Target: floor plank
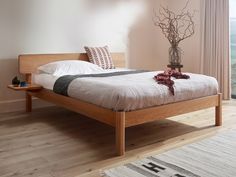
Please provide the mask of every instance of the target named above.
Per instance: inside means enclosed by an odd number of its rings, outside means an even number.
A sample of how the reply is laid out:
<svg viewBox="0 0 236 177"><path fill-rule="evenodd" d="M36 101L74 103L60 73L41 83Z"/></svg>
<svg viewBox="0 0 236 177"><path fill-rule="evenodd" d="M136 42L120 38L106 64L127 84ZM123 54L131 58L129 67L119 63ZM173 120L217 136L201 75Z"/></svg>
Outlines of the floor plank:
<svg viewBox="0 0 236 177"><path fill-rule="evenodd" d="M224 125L221 127L214 127L214 109L209 109L154 122L127 128L126 133L126 148L127 152L124 157L116 157L115 146L115 132L113 128L80 115L64 109L56 107L51 107L35 110L29 114L22 112L18 112L5 114L0 114L0 176L26 177L31 176L59 177L63 176L67 177L78 176L99 176L99 170L127 162L150 155L160 153L172 148L204 138L212 136L217 132L236 127L236 109L235 111L236 101L226 101L223 105L223 115Z"/></svg>

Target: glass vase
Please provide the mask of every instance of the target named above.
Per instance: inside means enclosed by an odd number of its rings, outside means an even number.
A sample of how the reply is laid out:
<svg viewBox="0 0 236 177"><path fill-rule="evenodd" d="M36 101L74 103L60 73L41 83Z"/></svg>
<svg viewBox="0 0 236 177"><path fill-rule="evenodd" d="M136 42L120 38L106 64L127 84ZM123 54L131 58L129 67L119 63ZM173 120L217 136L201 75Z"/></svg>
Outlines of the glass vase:
<svg viewBox="0 0 236 177"><path fill-rule="evenodd" d="M180 48L177 46L171 46L169 49L169 61L170 65L174 65L178 66L181 65L181 48Z"/></svg>

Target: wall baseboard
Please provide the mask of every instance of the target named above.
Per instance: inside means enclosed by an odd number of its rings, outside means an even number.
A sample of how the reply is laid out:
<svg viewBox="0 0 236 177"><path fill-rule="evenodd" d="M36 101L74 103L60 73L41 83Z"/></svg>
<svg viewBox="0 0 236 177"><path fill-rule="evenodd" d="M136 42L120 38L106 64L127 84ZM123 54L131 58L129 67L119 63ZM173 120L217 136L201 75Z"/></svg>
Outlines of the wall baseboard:
<svg viewBox="0 0 236 177"><path fill-rule="evenodd" d="M6 113L11 112L24 111L25 109L25 99L18 99L14 100L10 100L4 101L0 101L0 113ZM41 108L46 107L53 106L53 104L46 102L37 98L33 98L32 103L33 109L36 108Z"/></svg>

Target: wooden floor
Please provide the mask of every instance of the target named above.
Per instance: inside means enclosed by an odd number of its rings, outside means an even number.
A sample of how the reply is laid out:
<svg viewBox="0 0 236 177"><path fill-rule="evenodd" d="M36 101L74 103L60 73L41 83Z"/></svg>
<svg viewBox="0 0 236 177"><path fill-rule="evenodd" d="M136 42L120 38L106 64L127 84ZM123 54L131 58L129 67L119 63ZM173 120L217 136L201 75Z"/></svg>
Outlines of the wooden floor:
<svg viewBox="0 0 236 177"><path fill-rule="evenodd" d="M99 170L118 165L147 156L160 153L169 149L177 147L207 137L212 136L217 132L229 129L236 128L236 101L228 101L223 103L223 113L224 127L214 127L214 109L209 109L150 123L144 124L126 129L126 146L127 152L124 157L116 157L114 129L110 127L61 108L53 107L35 110L30 114L20 112L16 113L0 114L0 177L26 177L30 176L45 177L52 177L93 176L99 176Z"/></svg>

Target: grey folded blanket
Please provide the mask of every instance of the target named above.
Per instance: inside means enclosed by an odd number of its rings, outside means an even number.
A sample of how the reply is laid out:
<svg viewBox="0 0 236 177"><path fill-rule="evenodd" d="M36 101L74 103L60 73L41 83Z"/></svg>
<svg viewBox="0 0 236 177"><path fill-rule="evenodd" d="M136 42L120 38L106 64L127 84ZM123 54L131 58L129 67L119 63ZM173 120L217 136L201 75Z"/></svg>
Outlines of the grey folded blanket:
<svg viewBox="0 0 236 177"><path fill-rule="evenodd" d="M112 72L107 73L91 74L72 75L67 75L59 77L56 81L54 85L53 90L55 93L60 94L66 96L68 96L68 88L70 84L73 80L78 78L93 77L99 78L100 77L109 77L125 75L131 74L135 74L147 72L151 72L150 71L144 70L134 70L130 71L126 71Z"/></svg>

